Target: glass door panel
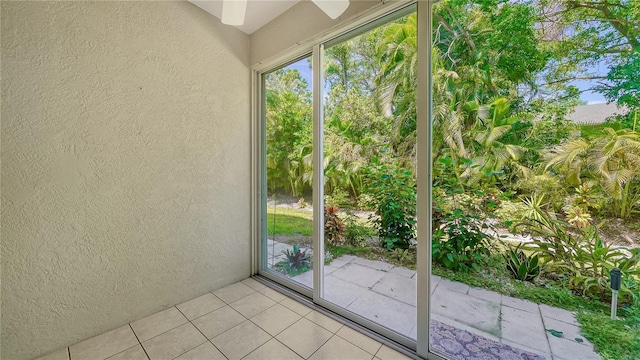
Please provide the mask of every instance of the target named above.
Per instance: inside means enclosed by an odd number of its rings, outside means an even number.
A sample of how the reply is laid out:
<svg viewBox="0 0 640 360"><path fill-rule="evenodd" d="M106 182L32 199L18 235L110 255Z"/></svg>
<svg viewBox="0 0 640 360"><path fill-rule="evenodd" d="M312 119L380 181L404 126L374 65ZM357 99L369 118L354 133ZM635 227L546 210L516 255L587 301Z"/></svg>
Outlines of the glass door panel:
<svg viewBox="0 0 640 360"><path fill-rule="evenodd" d="M263 193L267 196L263 201L263 210L262 269L281 279L287 279L306 288L313 288L311 273L313 248L312 233L313 209L311 205L312 193L312 104L311 81L311 57L307 56L288 65L263 75L264 143L263 171L264 183Z"/></svg>
<svg viewBox="0 0 640 360"><path fill-rule="evenodd" d="M415 7L409 7L367 25L326 44L322 54L323 70L323 82L324 228L323 242L325 257L322 275L323 289L321 297L332 308L336 308L377 331L395 334L415 342L416 338L416 243L415 230L416 201L415 158L416 136L416 41L417 37Z"/></svg>

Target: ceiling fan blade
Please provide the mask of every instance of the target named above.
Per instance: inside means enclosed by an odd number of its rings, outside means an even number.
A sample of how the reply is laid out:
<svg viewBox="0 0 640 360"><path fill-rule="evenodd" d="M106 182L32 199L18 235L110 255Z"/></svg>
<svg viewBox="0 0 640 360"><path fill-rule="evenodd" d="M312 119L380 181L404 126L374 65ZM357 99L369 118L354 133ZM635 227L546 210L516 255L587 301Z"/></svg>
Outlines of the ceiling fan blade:
<svg viewBox="0 0 640 360"><path fill-rule="evenodd" d="M223 24L238 26L243 25L244 23L245 16L247 4L247 0L224 0L222 7L222 18L221 20Z"/></svg>
<svg viewBox="0 0 640 360"><path fill-rule="evenodd" d="M311 0L332 19L337 19L349 6L349 0Z"/></svg>

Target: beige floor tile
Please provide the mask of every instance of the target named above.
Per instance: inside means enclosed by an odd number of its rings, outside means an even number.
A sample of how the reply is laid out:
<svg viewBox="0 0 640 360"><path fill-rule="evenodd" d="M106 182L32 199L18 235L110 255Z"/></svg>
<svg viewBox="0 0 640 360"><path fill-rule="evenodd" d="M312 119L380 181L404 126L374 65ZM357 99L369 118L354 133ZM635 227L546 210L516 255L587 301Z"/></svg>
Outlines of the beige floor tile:
<svg viewBox="0 0 640 360"><path fill-rule="evenodd" d="M254 290L241 282L238 282L217 290L212 293L215 295L226 303L229 304L238 300L255 292Z"/></svg>
<svg viewBox="0 0 640 360"><path fill-rule="evenodd" d="M338 359L361 360L371 360L374 356L368 353L356 346L339 337L333 336L308 359L313 360L331 360Z"/></svg>
<svg viewBox="0 0 640 360"><path fill-rule="evenodd" d="M242 283L248 286L254 290L257 291L259 291L267 287L263 284L251 278L248 278L244 280L243 279Z"/></svg>
<svg viewBox="0 0 640 360"><path fill-rule="evenodd" d="M240 359L256 349L271 339L271 336L250 321L246 321L241 324L212 339L212 343L229 359Z"/></svg>
<svg viewBox="0 0 640 360"><path fill-rule="evenodd" d="M207 340L191 323L187 323L156 337L142 343L145 350L151 360L161 360L172 359L193 349L207 341Z"/></svg>
<svg viewBox="0 0 640 360"><path fill-rule="evenodd" d="M148 360L147 356L141 345L137 345L133 347L111 357L106 360Z"/></svg>
<svg viewBox="0 0 640 360"><path fill-rule="evenodd" d="M282 301L279 303L286 307L292 310L300 315L304 316L311 312L313 310L312 309L305 305L301 303L290 298L287 298Z"/></svg>
<svg viewBox="0 0 640 360"><path fill-rule="evenodd" d="M369 353L375 355L381 347L381 343L365 335L346 326L343 326L336 334L344 339L357 346Z"/></svg>
<svg viewBox="0 0 640 360"><path fill-rule="evenodd" d="M131 325L140 342L144 342L156 336L166 332L188 322L188 321L177 308L172 307L131 323Z"/></svg>
<svg viewBox="0 0 640 360"><path fill-rule="evenodd" d="M126 325L73 345L69 348L71 359L76 360L89 359L87 360L104 359L137 345L138 341L134 333L129 325Z"/></svg>
<svg viewBox="0 0 640 360"><path fill-rule="evenodd" d="M301 360L302 358L295 353L277 340L275 339L272 339L242 359L245 360Z"/></svg>
<svg viewBox="0 0 640 360"><path fill-rule="evenodd" d="M319 325L333 333L337 332L343 325L343 324L333 319L332 319L325 315L320 313L314 310L305 316L305 317L311 321Z"/></svg>
<svg viewBox="0 0 640 360"><path fill-rule="evenodd" d="M226 305L224 302L211 293L206 294L181 304L176 306L183 314L186 317L190 320L194 320L194 319L220 308Z"/></svg>
<svg viewBox="0 0 640 360"><path fill-rule="evenodd" d="M281 302L281 301L286 299L287 297L281 293L270 288L267 287L259 291L262 294L268 297L277 302Z"/></svg>
<svg viewBox="0 0 640 360"><path fill-rule="evenodd" d="M382 346L376 355L376 357L381 359L382 360L410 360L412 359L408 357L385 345L382 345Z"/></svg>
<svg viewBox="0 0 640 360"><path fill-rule="evenodd" d="M69 355L68 348L65 348L48 354L34 360L69 360Z"/></svg>
<svg viewBox="0 0 640 360"><path fill-rule="evenodd" d="M304 358L308 358L332 336L332 333L308 320L303 318L279 334L276 338L288 347Z"/></svg>
<svg viewBox="0 0 640 360"><path fill-rule="evenodd" d="M289 309L279 304L278 304L251 318L251 321L256 324L271 335L275 336L292 324L299 320L301 316Z"/></svg>
<svg viewBox="0 0 640 360"><path fill-rule="evenodd" d="M226 357L216 348L212 344L212 343L207 341L207 342L199 346L176 358L175 360L226 360Z"/></svg>
<svg viewBox="0 0 640 360"><path fill-rule="evenodd" d="M276 304L276 302L263 295L256 292L230 304L230 306L244 316L248 318L252 317L258 314Z"/></svg>
<svg viewBox="0 0 640 360"><path fill-rule="evenodd" d="M221 308L194 320L193 323L207 338L211 339L229 329L230 329L246 320L244 317L229 306Z"/></svg>

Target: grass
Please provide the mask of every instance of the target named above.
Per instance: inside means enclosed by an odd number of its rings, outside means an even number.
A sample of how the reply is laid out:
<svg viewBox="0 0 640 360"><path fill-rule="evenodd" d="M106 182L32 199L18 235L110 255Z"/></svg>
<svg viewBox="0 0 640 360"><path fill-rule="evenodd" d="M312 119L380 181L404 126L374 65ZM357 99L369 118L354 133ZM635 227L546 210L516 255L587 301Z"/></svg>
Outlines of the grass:
<svg viewBox="0 0 640 360"><path fill-rule="evenodd" d="M589 312L583 311L578 313L578 320L585 335L597 348L599 352L605 360L635 360L640 359L640 329L638 327L640 312L636 309L636 315L627 317L616 321L610 319L610 315L605 312Z"/></svg>
<svg viewBox="0 0 640 360"><path fill-rule="evenodd" d="M288 208L267 206L267 228L268 234L287 235L296 235L311 236L313 231L312 226L312 212Z"/></svg>

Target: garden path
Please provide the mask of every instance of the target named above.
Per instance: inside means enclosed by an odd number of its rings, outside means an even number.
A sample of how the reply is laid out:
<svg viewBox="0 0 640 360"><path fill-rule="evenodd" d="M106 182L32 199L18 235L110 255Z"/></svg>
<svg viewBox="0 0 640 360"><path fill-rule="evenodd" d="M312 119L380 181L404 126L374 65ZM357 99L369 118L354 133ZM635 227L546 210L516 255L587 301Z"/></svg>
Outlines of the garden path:
<svg viewBox="0 0 640 360"><path fill-rule="evenodd" d="M438 276L431 276L431 309L432 319L478 336L543 356L548 360L601 359L591 344L581 333L575 314L566 310L506 296L499 293L471 287L465 284L444 279ZM406 268L398 267L382 262L346 255L332 261L325 269L325 299L361 316L372 320L410 338L416 339L416 272ZM312 287L313 270L291 278L296 282Z"/></svg>

